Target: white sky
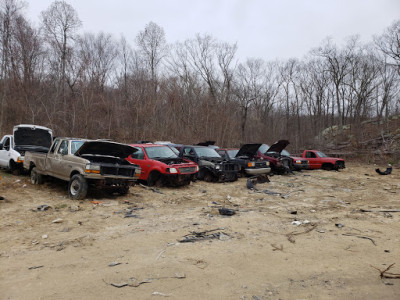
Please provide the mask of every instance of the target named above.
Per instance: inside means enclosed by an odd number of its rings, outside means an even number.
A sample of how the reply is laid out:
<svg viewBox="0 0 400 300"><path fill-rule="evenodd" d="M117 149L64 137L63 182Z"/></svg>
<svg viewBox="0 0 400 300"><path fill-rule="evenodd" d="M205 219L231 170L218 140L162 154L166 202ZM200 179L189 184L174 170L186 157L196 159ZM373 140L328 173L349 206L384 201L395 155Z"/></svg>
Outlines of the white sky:
<svg viewBox="0 0 400 300"><path fill-rule="evenodd" d="M370 42L374 34L380 34L396 20L400 20L400 0L107 0L66 0L77 12L83 24L82 31L97 33L101 31L112 34L118 39L122 33L133 47L136 35L151 21L156 23L164 29L168 43L194 38L196 33L209 34L221 41L238 44L237 56L242 62L247 58L261 58L265 60L284 59L295 57L300 58L313 48L319 46L324 39L329 36L338 44L343 43L348 36L359 34L363 42ZM48 8L53 0L25 0L28 4L26 15L34 24L38 25L40 12Z"/></svg>

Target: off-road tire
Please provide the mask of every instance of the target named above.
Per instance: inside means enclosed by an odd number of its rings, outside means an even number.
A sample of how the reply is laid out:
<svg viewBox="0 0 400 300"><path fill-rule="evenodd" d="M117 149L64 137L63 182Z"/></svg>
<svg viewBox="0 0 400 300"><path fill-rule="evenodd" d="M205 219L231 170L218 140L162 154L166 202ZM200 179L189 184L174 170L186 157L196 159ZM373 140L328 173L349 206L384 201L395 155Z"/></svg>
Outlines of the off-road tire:
<svg viewBox="0 0 400 300"><path fill-rule="evenodd" d="M81 200L85 198L87 194L88 190L88 184L86 180L83 176L79 174L76 174L71 177L68 186L69 197L74 200Z"/></svg>
<svg viewBox="0 0 400 300"><path fill-rule="evenodd" d="M30 180L32 184L37 185L42 184L43 182L43 177L41 173L40 175L37 171L36 167L34 167L31 171L30 176Z"/></svg>

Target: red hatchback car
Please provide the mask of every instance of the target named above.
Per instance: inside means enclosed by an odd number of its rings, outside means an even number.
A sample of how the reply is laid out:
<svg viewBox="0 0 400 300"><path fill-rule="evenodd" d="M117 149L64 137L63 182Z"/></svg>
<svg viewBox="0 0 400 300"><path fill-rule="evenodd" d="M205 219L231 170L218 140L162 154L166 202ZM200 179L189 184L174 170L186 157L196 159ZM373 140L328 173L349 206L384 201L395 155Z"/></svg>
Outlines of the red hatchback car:
<svg viewBox="0 0 400 300"><path fill-rule="evenodd" d="M195 180L196 174L198 172L199 168L197 164L184 158L180 158L169 146L156 144L132 144L131 146L137 149L137 151L129 156L127 160L132 163L139 165L141 168L141 174L139 179L145 181L149 186L158 185L162 185L181 186L190 184L191 181Z"/></svg>

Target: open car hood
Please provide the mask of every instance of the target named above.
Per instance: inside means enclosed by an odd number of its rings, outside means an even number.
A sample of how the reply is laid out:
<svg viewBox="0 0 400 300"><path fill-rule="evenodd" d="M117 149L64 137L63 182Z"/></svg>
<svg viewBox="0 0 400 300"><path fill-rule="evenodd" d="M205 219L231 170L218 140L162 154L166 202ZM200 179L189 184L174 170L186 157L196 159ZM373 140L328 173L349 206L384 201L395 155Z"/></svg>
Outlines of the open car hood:
<svg viewBox="0 0 400 300"><path fill-rule="evenodd" d="M89 155L96 155L109 156L118 157L123 159L126 158L133 153L138 150L130 146L113 142L103 141L86 141L75 153L76 156Z"/></svg>
<svg viewBox="0 0 400 300"><path fill-rule="evenodd" d="M215 141L204 141L206 142L201 142L196 145L203 146L208 146L216 144L215 143Z"/></svg>
<svg viewBox="0 0 400 300"><path fill-rule="evenodd" d="M254 157L256 155L259 148L262 144L244 144L240 149L238 153L237 153L235 157L246 156L250 158Z"/></svg>
<svg viewBox="0 0 400 300"><path fill-rule="evenodd" d="M14 135L14 142L15 146L37 146L41 147L50 148L52 141L52 131L44 127L39 126L35 126L16 126L13 133Z"/></svg>
<svg viewBox="0 0 400 300"><path fill-rule="evenodd" d="M267 150L267 154L269 152L275 152L279 153L283 150L290 144L288 140L280 140L269 146L271 147Z"/></svg>

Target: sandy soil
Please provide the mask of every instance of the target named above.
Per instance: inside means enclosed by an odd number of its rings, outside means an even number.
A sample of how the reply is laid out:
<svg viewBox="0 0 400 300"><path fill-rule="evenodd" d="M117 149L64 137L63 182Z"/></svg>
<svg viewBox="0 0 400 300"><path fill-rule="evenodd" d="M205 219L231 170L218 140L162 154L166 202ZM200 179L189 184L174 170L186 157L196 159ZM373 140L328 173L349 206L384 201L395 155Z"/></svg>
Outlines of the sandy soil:
<svg viewBox="0 0 400 300"><path fill-rule="evenodd" d="M0 299L152 299L168 297L174 299L400 299L400 279L381 279L379 270L383 270L396 263L388 272L400 274L400 170L395 168L390 176L381 176L375 173L373 165L364 166L348 163L344 171L304 171L295 175L271 177L271 182L257 185L259 191L267 190L281 193L274 195L247 190L245 177L233 183L217 184L198 182L182 188L160 188L162 194L138 186L132 187L127 196L109 196L93 190L85 201L73 201L67 198L67 184L60 181L47 182L40 186L32 186L26 176L14 176L0 170L0 193L5 199L0 201L1 217L0 264ZM221 216L217 209L221 207L236 209L234 216ZM191 242L179 242L193 232L207 232ZM46 211L36 209L43 204L50 206ZM124 217L129 210L134 217ZM300 221L301 225L293 225L292 221Z"/></svg>

